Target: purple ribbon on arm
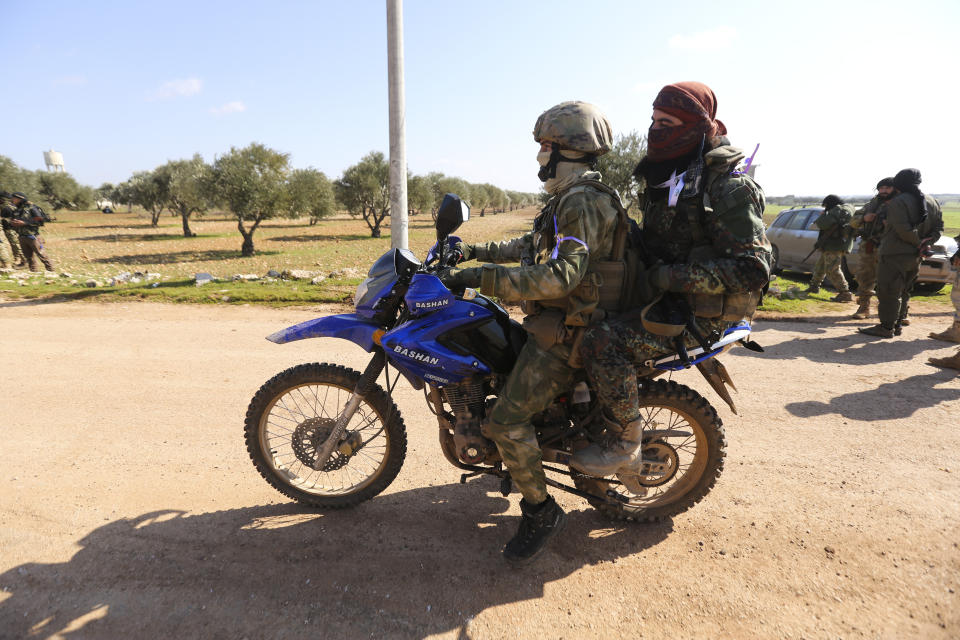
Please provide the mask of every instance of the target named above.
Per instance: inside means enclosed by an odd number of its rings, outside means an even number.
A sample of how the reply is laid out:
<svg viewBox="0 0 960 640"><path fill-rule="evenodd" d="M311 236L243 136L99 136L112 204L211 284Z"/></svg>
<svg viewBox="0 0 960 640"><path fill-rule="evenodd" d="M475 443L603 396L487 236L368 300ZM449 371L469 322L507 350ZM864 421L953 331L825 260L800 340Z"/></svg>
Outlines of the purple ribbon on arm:
<svg viewBox="0 0 960 640"><path fill-rule="evenodd" d="M749 168L750 168L759 148L759 142L755 148L753 153L746 161L742 170L733 172L734 175L740 175L748 173Z"/></svg>
<svg viewBox="0 0 960 640"><path fill-rule="evenodd" d="M555 239L556 243L551 255L551 259L557 259L559 252L559 246L562 241L571 240L581 244L588 252L589 250L588 244L578 238L571 236L563 236L559 235L557 218L554 216Z"/></svg>

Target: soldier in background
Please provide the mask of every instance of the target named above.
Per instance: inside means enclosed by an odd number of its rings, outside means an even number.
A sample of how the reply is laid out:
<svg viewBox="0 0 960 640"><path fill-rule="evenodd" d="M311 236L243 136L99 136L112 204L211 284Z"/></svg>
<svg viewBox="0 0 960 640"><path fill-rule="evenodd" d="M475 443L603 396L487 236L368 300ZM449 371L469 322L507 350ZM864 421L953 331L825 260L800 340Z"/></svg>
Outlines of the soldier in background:
<svg viewBox="0 0 960 640"><path fill-rule="evenodd" d="M564 513L547 491L542 456L531 418L549 406L558 395L572 388L576 370L573 345L577 335L590 323L604 287L619 287L621 283L604 281L596 270L599 262L610 260L614 250L614 237L620 224L626 224L626 214L615 190L599 182L601 175L593 169L597 158L612 149L612 132L609 122L596 106L582 102L565 102L548 109L537 120L533 134L541 149L536 157L541 167L538 175L551 197L527 234L509 241L474 245L459 243L458 248L465 258L486 261L481 267L445 269L438 275L452 291L472 287L505 301L522 301L525 328L530 335L482 429L485 435L495 442L514 483L523 495L520 505L522 518L518 532L505 546L503 556L514 564L531 560L563 525ZM510 267L497 264L519 262L520 266Z"/></svg>
<svg viewBox="0 0 960 640"><path fill-rule="evenodd" d="M881 206L893 196L893 177L885 177L876 184L877 195L855 213L849 225L861 239L857 269L855 276L858 285L857 296L858 308L852 317L856 319L864 319L870 316L871 299L875 294L876 277L879 260L878 247L882 229L882 221L878 215Z"/></svg>
<svg viewBox="0 0 960 640"><path fill-rule="evenodd" d="M43 250L43 243L39 236L39 229L45 222L45 217L36 205L30 203L22 192L13 192L10 201L14 208L11 224L19 235L19 243L24 255L24 259L28 264L31 271L38 271L36 262L38 258L48 271L55 271L52 263Z"/></svg>
<svg viewBox="0 0 960 640"><path fill-rule="evenodd" d="M771 247L766 237L762 217L766 205L762 189L739 168L746 154L729 144L724 123L716 119L717 103L713 90L700 82L681 82L663 87L653 103L652 123L648 132L648 153L633 172L639 183L647 185L640 200L643 213L642 238L652 263L638 277L638 288L646 291L639 297L663 302L687 301L701 333L707 335L753 317L762 289L768 284L772 260ZM628 313L599 322L585 331L581 350L585 368L602 403L608 407L621 428L618 439L604 446L596 442L574 453L570 465L585 474L601 477L622 472L635 474L642 462L640 454L644 423L640 416L637 365L654 356L673 351L673 339L660 331L659 323L649 322L649 311L658 305L652 304L642 313ZM687 333L687 344L696 344Z"/></svg>
<svg viewBox="0 0 960 640"><path fill-rule="evenodd" d="M852 205L847 204L838 196L830 194L822 202L824 213L813 222L818 227L819 232L815 247L821 251L812 274L808 293L818 293L822 282L826 276L839 293L830 300L836 302L849 302L853 300L848 284L842 272L841 266L844 255L852 249L852 239L847 232L847 225L853 217L854 211Z"/></svg>
<svg viewBox="0 0 960 640"><path fill-rule="evenodd" d="M902 170L894 176L895 195L883 205L880 214L884 219L884 228L879 247L880 255L877 278L878 312L880 323L872 327L858 329L861 333L884 338L900 335L908 310L910 291L917 278L921 257L940 236L943 225L942 214L939 203L932 197L920 191L921 176L919 170L911 168Z"/></svg>
<svg viewBox="0 0 960 640"><path fill-rule="evenodd" d="M23 253L19 241L19 236L13 227L11 221L15 211L15 207L9 202L10 194L6 192L0 192L0 224L2 224L2 229L3 235L0 239L0 261L4 260L3 255L3 239L6 239L12 258L10 264L14 267L21 267L26 265Z"/></svg>

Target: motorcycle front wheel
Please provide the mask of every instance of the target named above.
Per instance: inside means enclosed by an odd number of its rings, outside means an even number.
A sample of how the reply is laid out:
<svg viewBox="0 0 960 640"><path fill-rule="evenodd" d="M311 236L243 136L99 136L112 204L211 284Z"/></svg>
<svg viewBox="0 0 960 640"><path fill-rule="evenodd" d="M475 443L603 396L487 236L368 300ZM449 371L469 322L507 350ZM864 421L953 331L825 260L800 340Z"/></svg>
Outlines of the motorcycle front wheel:
<svg viewBox="0 0 960 640"><path fill-rule="evenodd" d="M334 427L360 377L360 373L342 366L324 363L313 363L295 366L275 376L260 388L248 407L245 423L245 439L248 452L256 468L266 481L284 495L301 503L317 507L338 508L353 506L382 492L397 476L404 460L406 451L406 431L399 410L379 385L371 385L330 456L320 469L315 469L318 454Z"/></svg>
<svg viewBox="0 0 960 640"><path fill-rule="evenodd" d="M644 421L644 438L641 450L644 461L650 463L637 473L621 473L605 478L573 474L576 488L601 496L609 490L615 491L622 499L616 504L591 499L590 504L609 517L620 519L653 522L681 513L699 502L711 489L722 472L726 443L722 423L714 408L695 390L672 381L655 380L642 382L640 392L640 416Z"/></svg>

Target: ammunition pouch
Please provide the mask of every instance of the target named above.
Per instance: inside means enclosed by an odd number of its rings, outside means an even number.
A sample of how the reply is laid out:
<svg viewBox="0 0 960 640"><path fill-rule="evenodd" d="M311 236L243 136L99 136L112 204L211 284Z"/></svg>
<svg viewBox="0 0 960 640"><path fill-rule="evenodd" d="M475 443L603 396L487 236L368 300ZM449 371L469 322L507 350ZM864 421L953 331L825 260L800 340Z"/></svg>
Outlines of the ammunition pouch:
<svg viewBox="0 0 960 640"><path fill-rule="evenodd" d="M535 315L527 316L523 319L522 325L524 330L530 335L541 349L546 351L558 344L566 342L570 334L565 323L565 314L561 309L553 308L545 308Z"/></svg>
<svg viewBox="0 0 960 640"><path fill-rule="evenodd" d="M745 292L728 294L689 294L687 298L695 316L710 319L718 318L726 322L737 322L744 319L749 320L753 318L760 299L760 291Z"/></svg>

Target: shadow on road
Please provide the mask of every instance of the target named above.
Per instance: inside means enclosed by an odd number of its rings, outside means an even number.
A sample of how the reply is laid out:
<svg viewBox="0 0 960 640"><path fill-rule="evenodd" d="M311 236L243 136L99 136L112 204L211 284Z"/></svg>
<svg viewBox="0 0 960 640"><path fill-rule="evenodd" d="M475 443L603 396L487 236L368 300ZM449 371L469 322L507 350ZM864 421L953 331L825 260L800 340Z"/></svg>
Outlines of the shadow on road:
<svg viewBox="0 0 960 640"><path fill-rule="evenodd" d="M835 414L851 419L866 421L901 419L910 417L921 409L960 399L960 388L938 388L934 385L954 380L955 376L953 371L944 370L881 384L873 389L834 396L829 402L811 401L789 403L785 405L786 410L795 416L806 418ZM889 402L893 398L899 402Z"/></svg>
<svg viewBox="0 0 960 640"><path fill-rule="evenodd" d="M754 339L764 347L764 353L750 353L748 357L769 360L791 360L803 358L813 362L832 363L848 365L871 365L882 363L911 360L917 355L943 346L943 344L931 339L914 336L889 339L881 339L865 335L857 332L855 326L851 326L851 333L834 337L797 338L773 344L764 343L763 335L756 331ZM791 325L790 331L803 330ZM745 355L741 352L733 352L737 355Z"/></svg>
<svg viewBox="0 0 960 640"><path fill-rule="evenodd" d="M66 563L23 563L0 576L0 588L12 594L0 603L0 627L3 637L147 637L414 637L459 630L462 638L471 619L492 606L542 597L546 583L566 577L584 566L636 554L657 545L673 531L671 521L654 525L610 524L591 509L569 513L565 530L536 563L520 570L507 567L498 551L516 529L518 517L503 515L510 502L494 492L488 478L462 485L454 484L383 495L350 510L321 512L290 504L259 506L194 515L172 509L106 523L79 541L80 550ZM577 602L570 602L571 615L576 615Z"/></svg>

